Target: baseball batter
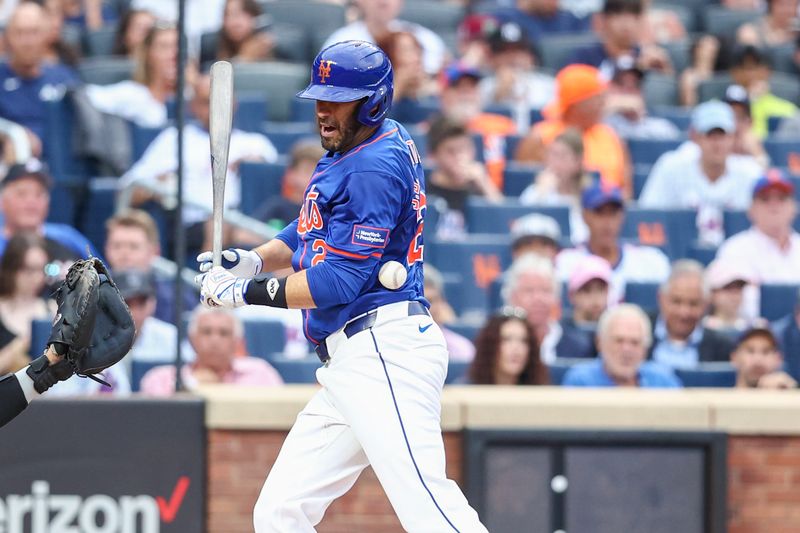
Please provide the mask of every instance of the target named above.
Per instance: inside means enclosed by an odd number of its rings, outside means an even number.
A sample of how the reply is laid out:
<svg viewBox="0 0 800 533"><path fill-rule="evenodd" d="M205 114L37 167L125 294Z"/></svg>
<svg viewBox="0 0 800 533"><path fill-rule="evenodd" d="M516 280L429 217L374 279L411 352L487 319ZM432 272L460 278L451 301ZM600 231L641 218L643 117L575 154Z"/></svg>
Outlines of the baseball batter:
<svg viewBox="0 0 800 533"><path fill-rule="evenodd" d="M349 490L367 464L373 468L404 528L411 532L487 532L456 484L446 477L444 448L440 428L440 397L449 358L441 331L431 318L423 294L423 227L426 204L423 170L416 146L402 125L387 118L392 103L393 85L391 62L377 46L358 40L334 44L320 52L313 63L310 85L297 96L316 101L316 114L322 145L327 151L310 181L299 217L285 228L277 238L253 250L226 250L222 267L210 268L210 253L201 254L202 285L201 296L205 304L232 307L251 304L304 309L305 331L325 365L316 372L321 388L297 418L267 478L254 510L255 532L311 533L332 501ZM395 260L407 268L406 281L393 291L381 285L378 278L381 265ZM291 265L295 272L284 279L251 280L257 273L275 271Z"/></svg>

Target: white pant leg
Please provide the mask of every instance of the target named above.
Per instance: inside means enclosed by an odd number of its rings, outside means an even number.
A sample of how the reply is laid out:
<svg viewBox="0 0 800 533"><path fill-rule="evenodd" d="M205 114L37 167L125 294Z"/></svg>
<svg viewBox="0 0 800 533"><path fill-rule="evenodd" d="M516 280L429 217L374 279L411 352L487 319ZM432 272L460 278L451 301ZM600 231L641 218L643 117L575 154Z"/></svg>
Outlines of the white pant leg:
<svg viewBox="0 0 800 533"><path fill-rule="evenodd" d="M329 367L318 370L318 378L328 391L332 402L348 423L367 456L405 530L414 533L454 532L469 533L483 533L487 531L455 482L446 478L445 454L440 425L441 402L440 398L447 367L447 352L441 331L435 324L424 331L419 330L433 322L428 316L411 316L385 323L360 333L345 341L337 349Z"/></svg>
<svg viewBox="0 0 800 533"><path fill-rule="evenodd" d="M368 463L365 455L351 430L330 402L326 390L318 391L299 415L288 435L262 489L254 509L254 527L256 533L301 533L314 532L314 526L322 520L325 511L332 501L349 490Z"/></svg>

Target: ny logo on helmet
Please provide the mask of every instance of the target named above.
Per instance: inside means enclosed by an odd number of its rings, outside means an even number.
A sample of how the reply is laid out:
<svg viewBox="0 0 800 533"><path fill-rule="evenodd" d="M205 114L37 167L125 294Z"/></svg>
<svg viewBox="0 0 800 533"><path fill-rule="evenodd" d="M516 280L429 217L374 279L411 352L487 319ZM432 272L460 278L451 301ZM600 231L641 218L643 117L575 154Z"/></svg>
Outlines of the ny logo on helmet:
<svg viewBox="0 0 800 533"><path fill-rule="evenodd" d="M318 71L318 75L320 83L325 83L327 78L331 76L331 66L332 60L321 60L319 66Z"/></svg>

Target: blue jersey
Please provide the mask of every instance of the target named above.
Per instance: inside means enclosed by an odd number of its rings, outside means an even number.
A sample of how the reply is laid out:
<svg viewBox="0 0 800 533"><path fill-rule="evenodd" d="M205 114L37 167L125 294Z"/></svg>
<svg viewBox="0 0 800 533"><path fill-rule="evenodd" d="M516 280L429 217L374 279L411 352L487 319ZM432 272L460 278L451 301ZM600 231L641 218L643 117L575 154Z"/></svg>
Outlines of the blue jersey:
<svg viewBox="0 0 800 533"><path fill-rule="evenodd" d="M420 157L413 140L400 124L392 120L385 120L369 139L344 153L329 153L320 160L306 190L304 202L298 218L284 229L278 237L293 250L292 264L295 271L306 270L310 292L318 308L304 311L305 335L311 341L318 344L352 318L379 306L399 301L416 300L426 303L423 294L423 223L426 206L424 176ZM407 267L408 275L405 285L396 290L385 289L378 280L379 269L386 261L397 261Z"/></svg>

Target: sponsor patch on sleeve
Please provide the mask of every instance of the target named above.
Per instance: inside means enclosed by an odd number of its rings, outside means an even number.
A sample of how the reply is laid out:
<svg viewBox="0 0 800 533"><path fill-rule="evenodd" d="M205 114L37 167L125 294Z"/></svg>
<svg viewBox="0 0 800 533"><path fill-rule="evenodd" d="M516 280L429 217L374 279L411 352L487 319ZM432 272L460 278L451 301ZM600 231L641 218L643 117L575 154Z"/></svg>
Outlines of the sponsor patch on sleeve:
<svg viewBox="0 0 800 533"><path fill-rule="evenodd" d="M389 233L389 229L371 227L360 225L354 225L351 243L353 244L377 248L384 248L387 244Z"/></svg>

